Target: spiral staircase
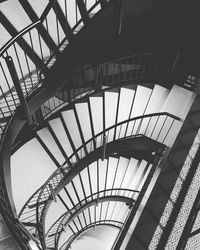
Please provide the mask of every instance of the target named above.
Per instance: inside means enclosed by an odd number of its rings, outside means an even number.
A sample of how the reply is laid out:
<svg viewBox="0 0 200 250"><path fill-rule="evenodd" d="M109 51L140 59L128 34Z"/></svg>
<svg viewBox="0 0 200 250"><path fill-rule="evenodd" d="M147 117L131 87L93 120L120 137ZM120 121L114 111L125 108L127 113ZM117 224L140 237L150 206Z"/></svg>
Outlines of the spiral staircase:
<svg viewBox="0 0 200 250"><path fill-rule="evenodd" d="M40 5L34 1L20 0L13 3L13 9L18 7L21 17L15 19L11 13L9 0L0 4L1 30L7 35L0 51L0 77L1 83L0 92L1 168L0 191L1 206L0 231L0 249L79 249L97 246L101 249L115 249L124 234L131 235L135 229L162 169L165 160L179 135L185 120L195 100L197 86L192 76L182 82L173 83L172 79L179 55L178 51L173 50L138 54L94 65L89 64L88 57L114 36L119 35L129 22L154 6L158 1L151 1L147 4L138 3L139 8L133 10L134 1L94 0L88 1L46 0ZM19 160L20 167L16 168L14 159L23 152L28 147L27 158L31 159L33 154L35 158L29 168ZM24 180L17 178L18 168L23 172ZM131 228L126 227L132 222Z"/></svg>

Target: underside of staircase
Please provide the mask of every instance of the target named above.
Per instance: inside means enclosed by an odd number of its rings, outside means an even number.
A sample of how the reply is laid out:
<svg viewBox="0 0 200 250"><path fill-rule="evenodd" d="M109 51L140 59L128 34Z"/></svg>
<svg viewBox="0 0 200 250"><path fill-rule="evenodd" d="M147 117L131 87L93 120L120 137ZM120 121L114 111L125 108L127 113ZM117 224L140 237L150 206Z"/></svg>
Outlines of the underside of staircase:
<svg viewBox="0 0 200 250"><path fill-rule="evenodd" d="M164 36L157 35L160 26L154 25L152 36L161 41L163 50L153 43L150 35L147 42L136 25L140 24L141 30L146 20L156 20L158 9L162 14L164 8L169 11L171 5L160 3L156 0L146 1L84 0L71 1L65 0L46 0L40 5L28 0L17 0L12 6L6 1L0 1L0 16L1 22L0 31L6 34L0 44L0 137L1 163L0 194L1 203L0 232L0 248L4 250L9 249L46 249L50 250L83 249L127 250L132 249L161 249L167 242L170 226L174 223L173 214L166 227L159 221L169 198L199 127L194 114L198 114L198 77L196 43L182 42L182 46L176 48L177 37L172 44ZM163 230L158 243L154 242L156 238L157 226ZM127 34L131 32L133 26L135 34L125 43ZM173 20L178 6L178 0L171 15ZM147 33L152 21L148 21L144 33ZM13 17L14 9L18 9L19 17ZM163 13L162 25L166 25L164 19L168 20ZM187 190L187 184L181 179L183 187ZM190 168L188 176L196 173ZM174 209L179 205L172 201ZM171 34L166 27L166 35Z"/></svg>

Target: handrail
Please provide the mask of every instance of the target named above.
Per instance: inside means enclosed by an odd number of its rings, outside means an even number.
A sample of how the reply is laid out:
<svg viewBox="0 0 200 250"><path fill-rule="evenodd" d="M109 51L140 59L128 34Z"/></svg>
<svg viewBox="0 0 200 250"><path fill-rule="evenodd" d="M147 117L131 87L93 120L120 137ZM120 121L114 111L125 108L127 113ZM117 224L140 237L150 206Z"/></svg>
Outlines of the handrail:
<svg viewBox="0 0 200 250"><path fill-rule="evenodd" d="M25 33L36 27L37 25L41 24L41 20L40 20L36 21L36 22L29 25L23 29L14 37L9 40L0 50L0 56L4 56L3 55L6 51L12 44L18 40L18 38L22 37Z"/></svg>
<svg viewBox="0 0 200 250"><path fill-rule="evenodd" d="M67 105L70 103L71 104L78 100L79 100L86 97L86 96L88 97L92 95L93 93L94 95L94 89L87 89L89 90L85 90L82 92L78 93L70 98L66 100L65 100L56 106L48 112L43 114L44 119L48 118L51 115L56 112L61 110L62 109ZM56 98L61 99L57 96L55 96L50 99L50 100L54 98ZM40 107L46 107L46 103L45 103ZM60 93L62 93L61 91Z"/></svg>
<svg viewBox="0 0 200 250"><path fill-rule="evenodd" d="M97 134L94 138L92 138L85 142L85 144L76 149L76 150L68 159L62 166L54 171L54 172L47 180L41 188L36 204L36 215L37 223L41 225L44 223L41 223L44 218L43 219L44 212L51 198L51 192L48 197L48 199L45 195L45 200L42 199L42 196L45 190L49 185L49 184L53 179L55 177L59 175L60 174L61 179L57 186L54 189L54 195L56 195L63 182L63 181L67 175L68 174L64 171L63 166L68 163L68 161L80 151L80 149L84 149L84 147L98 137L102 135L104 135L110 130L123 124L128 123L128 124L132 121L140 120L146 118L158 117L157 118L158 121L159 117L165 116L174 119L172 123L176 120L178 121L182 121L182 119L174 115L170 114L166 112L162 112L160 113L148 114L141 116L131 118L114 125ZM171 124L166 135L168 134L170 129L172 125ZM162 130L163 126L162 124L160 132ZM139 133L137 134L136 132L135 136L139 135ZM41 207L42 204L42 209Z"/></svg>
<svg viewBox="0 0 200 250"><path fill-rule="evenodd" d="M77 210L74 212L76 212L80 205L81 208L88 204L87 201L88 200L93 197L98 195L102 193L104 193L112 191L116 191L129 192L138 193L141 191L135 190L134 190L126 188L115 188L111 189L111 188L109 189L105 189L98 192L93 193L85 198L83 199L79 202L72 208L68 211L62 215L54 222L52 226L65 214L65 215L69 213L71 214L72 212L72 210ZM98 196L98 198L112 197L113 196L126 197L122 195L117 194L119 195L112 195L112 194L108 196L105 195L100 197ZM47 231L47 234L46 235L49 233ZM81 204L84 203L84 205ZM51 227L50 229L48 231L50 231ZM64 217L63 219L65 219Z"/></svg>
<svg viewBox="0 0 200 250"><path fill-rule="evenodd" d="M45 8L43 12L38 19L38 20L24 28L14 37L11 38L0 50L0 57L4 58L12 52L14 59L18 72L20 84L23 89L24 96L28 96L35 89L43 83L43 79L45 74L48 70L54 63L54 59L57 54L60 53L67 44L64 43L68 38L67 33L63 36L61 30L65 31L57 17L55 15L57 26L56 41L53 41L53 35L51 29L49 31L49 23L47 19L49 13L58 1L56 0L51 0ZM2 76L2 79L5 83L5 90L0 88L0 99L4 99L5 104L0 112L4 115L1 120L2 122L4 117L9 118L12 116L17 106L20 105L20 100L17 94L15 93L17 89L13 86L13 82L9 80L9 73L7 73L7 69L6 64L0 62L0 72ZM32 37L33 36L32 31L44 22L45 30L49 34L49 38L43 40L45 44L46 42L46 46L42 47L42 42L43 36L38 32L37 42L38 44L36 48L34 44ZM73 34L78 25L83 21L84 18L81 14L79 18L77 15L74 23L69 28ZM16 43L19 43L20 47L24 45L26 49L25 58L23 62L18 54L18 47L16 47ZM92 6L86 5L88 15L102 2L99 0L94 2ZM0 136L2 136L5 130L6 125L7 127L6 122L3 127L1 126ZM68 12L64 12L64 18L68 19ZM24 35L27 35L28 43L24 37ZM75 8L79 8L76 2L75 3ZM34 69L30 68L30 63L34 68ZM32 72L35 72L33 78L32 77ZM55 42L57 48L53 47ZM45 47L48 48L45 53ZM19 42L20 38L24 39ZM33 50L33 54L31 53L31 49ZM28 74L24 71L28 70ZM109 0L108 4L112 3ZM25 74L27 74L27 79Z"/></svg>
<svg viewBox="0 0 200 250"><path fill-rule="evenodd" d="M111 126L111 127L106 128L105 130L100 132L93 137L95 138L92 138L85 142L85 146L86 145L91 142L96 138L103 134L104 134L110 130L112 130L114 128L124 124L124 123L128 123L132 121L143 119L143 118L154 117L167 116L174 119L178 121L184 121L179 117L174 115L167 112L159 112L161 113L156 113L143 115L131 118L123 121ZM73 157L79 151L83 148L84 148L84 145L81 145L80 147L76 149L76 150L69 158L69 159ZM67 163L66 161L65 164Z"/></svg>
<svg viewBox="0 0 200 250"><path fill-rule="evenodd" d="M67 246L68 248L74 239L75 239L85 231L95 226L99 226L104 225L109 226L113 226L119 229L121 229L123 225L123 223L119 221L113 220L99 220L99 221L91 223L85 227L80 230L80 231L75 234L75 233L71 236L70 237L59 249L59 250L63 250L67 249ZM117 224L121 225L121 227L116 225Z"/></svg>
<svg viewBox="0 0 200 250"><path fill-rule="evenodd" d="M58 243L60 235L62 228L62 226L66 226L66 224L70 223L70 222L79 210L77 210L83 208L86 206L91 203L97 201L95 200L99 199L99 203L103 198L108 198L109 201L109 198L114 197L126 198L128 202L128 200L132 200L133 203L134 201L134 199L123 195L118 194L112 195L112 194L108 196L104 194L104 195L94 199L92 197L97 195L111 191L128 192L134 193L138 193L141 191L124 188L114 188L112 189L107 189L96 192L82 200L78 203L71 209L59 217L60 218L56 220L48 231L46 235L46 237L50 237L51 234L49 234L51 229L57 224L60 219L59 225L57 225L57 229L55 235L55 241ZM70 217L66 220L68 221L65 221L69 213L70 215ZM91 198L93 199L89 202L86 201ZM123 202L121 199L115 201ZM82 206L82 204L85 200L85 202ZM72 210L75 210L73 214ZM63 222L64 220L65 222L64 223ZM92 203L91 206L93 205ZM60 220L61 219L63 220Z"/></svg>
<svg viewBox="0 0 200 250"><path fill-rule="evenodd" d="M125 59L135 57L141 55L139 56L150 55L155 55L155 52L149 52L147 53L141 53L136 55L132 55L127 57L123 57L122 59L125 58ZM62 106L66 104L63 103L68 102L68 100L67 100L63 102L62 103L55 107L55 111L56 110L59 108L64 107ZM45 112L44 117L47 117L54 112L54 108L50 113L46 113ZM163 51L159 53L168 53L168 50L167 52ZM112 62L116 62L116 60L115 58L114 60L110 61ZM107 89L111 89L114 87L112 86ZM89 90L85 92L87 93L89 91L90 94L90 90ZM75 98L74 96L72 99ZM88 95L86 96L91 96L89 95ZM118 61L119 61L119 59L117 60ZM52 104L51 107L52 109ZM102 91L104 91L103 89ZM121 58L120 60L121 61ZM175 119L175 116L174 117Z"/></svg>
<svg viewBox="0 0 200 250"><path fill-rule="evenodd" d="M32 40L28 43L24 39L20 45L23 44L27 50L24 50L25 62L27 68L28 66L29 75L29 81L31 78L31 83L29 87L27 87L28 83L24 79L24 71L23 73L24 68L20 61L22 59L18 55L17 49L15 42L19 41L19 38L23 37L26 34L31 31L42 23L48 14L56 0L52 1L47 5L41 17L35 22L22 29L16 36L11 38L6 43L0 50L0 58L4 58L9 55L9 50L13 44L13 51L17 66L18 66L20 75L20 79L18 80L23 80L21 85L26 89L23 91L25 95L28 95L28 91L34 89L32 88L40 85L41 81L41 76L40 73L42 72L37 69L43 70L45 66L43 67L44 62L43 61L43 56L39 57L36 51L32 45ZM7 123L7 120L3 121L0 125L1 134L3 139L5 138L5 131L7 131L8 125L11 120L16 109L20 102L18 95L15 92L15 97L13 94L15 91L15 88L12 86L13 82L7 81L7 76L5 73L7 69L5 64L5 71L2 65L0 61L0 63L3 79L7 85L9 91L5 90L7 92L5 97L4 89L1 88L0 90L3 95L5 104L4 106L0 108L1 113L3 113L3 118L9 118ZM30 66L28 60L30 59L33 63L33 64L36 69L37 80L33 82L31 76L33 71L29 67ZM2 196L9 205L9 201L10 202L6 195ZM38 34L38 39L41 39L39 32ZM17 224L13 220L13 225ZM42 50L38 53L42 54ZM21 230L15 230L18 232ZM4 113L4 109L5 111L5 116ZM8 102L7 97L9 100ZM53 54L56 55L56 53ZM82 20L82 15L81 18ZM59 47L60 43L58 46ZM50 53L51 55L51 50Z"/></svg>
<svg viewBox="0 0 200 250"><path fill-rule="evenodd" d="M164 116L168 116L172 118L173 118L178 121L182 121L182 119L178 117L167 112L160 112L162 113L157 113L149 114L142 116L134 117L121 122L108 128L103 131L99 132L101 133L96 134L94 138L92 138L85 142L85 144L87 144L92 141L96 138L108 131L116 127L124 124L125 123L130 122L136 120L138 120L142 118L153 117ZM56 172L60 171L67 162L64 162L60 168L56 169L56 170L48 179L43 185L42 187L46 186L46 185L52 178L55 174ZM77 148L75 152L73 152L69 159L73 157L81 148L84 148L84 145L83 145L78 148Z"/></svg>
<svg viewBox="0 0 200 250"><path fill-rule="evenodd" d="M16 40L17 42L17 39L24 35L24 34L34 28L38 25L42 23L43 21L47 16L51 9L53 5L58 0L53 0L55 1L50 1L46 7L41 15L41 17L35 22L29 25L23 29L14 37L9 40L0 50L0 56L2 56L6 49L7 50Z"/></svg>
<svg viewBox="0 0 200 250"><path fill-rule="evenodd" d="M118 64L117 63L123 60L127 60L135 57L136 58L142 56L156 55L167 54L171 53L175 55L176 58L178 56L180 52L176 50L162 50L160 51L150 52L140 53L134 54L134 57L133 55L129 56L125 56L120 58L116 58L109 61L107 61L103 63L100 65L90 66L84 69L85 70L89 70L99 66L103 67L105 65L114 63ZM81 73L81 68L79 72L78 70L75 74L75 75Z"/></svg>
<svg viewBox="0 0 200 250"><path fill-rule="evenodd" d="M57 0L52 0L54 1L50 1L44 10L39 19L35 22L22 29L16 36L11 38L0 50L0 56L3 56L3 54L13 43L17 41L17 39L24 35L27 32L34 28L38 25L42 23L47 16L53 6ZM99 0L88 10L88 14L89 13L102 1ZM73 26L72 30L74 31L83 20L82 16L79 21Z"/></svg>
<svg viewBox="0 0 200 250"><path fill-rule="evenodd" d="M129 60L133 63L131 64L134 65L134 61L140 61L141 65L146 68L144 64L145 64L146 59L145 58L149 57L153 58L159 56L167 55L172 52L174 58L176 57L178 52L176 51L162 51L158 52L154 52L138 53L138 54L125 57L118 59L114 59L112 60L99 65L94 66L90 66L87 68L81 69L75 72L71 80L69 80L69 84L73 85L73 81L82 83L84 81L82 78L83 75L86 74L85 79L87 76L87 71L93 70L93 72L89 77L90 79L85 81L87 81L92 85L91 81L101 83L99 84L98 85L98 92L105 91L100 89L101 86L109 84L107 90L111 89L117 86L119 81L119 85L122 81L130 81L130 85L131 84L133 80L138 80L142 79L142 81L148 84L151 78L155 80L155 75L151 76L146 79L146 75L143 70L143 75L139 76L141 75L135 74L137 75L131 74L131 75L128 80L125 76L126 72L127 72L129 73L131 70L126 71L126 68L124 68L120 69L120 73L118 75L119 80L118 80L114 79L107 79L106 73L105 70L103 70L105 74L105 78L103 82L98 75L98 74L95 75L94 71L98 68L103 69L104 66L108 66L114 64L119 64L119 65L123 64L125 65ZM70 99L64 100L64 101L59 103L59 104L53 102L54 107L52 109L52 103L49 107L51 111L45 112L43 113L44 117L47 117L59 109L64 107L66 104L66 102L71 102L71 100L76 99L75 96ZM43 106L48 108L48 102L46 102ZM85 92L87 96L90 96L90 91L88 90L89 95ZM94 92L95 88L93 85L93 90L91 94ZM80 88L84 87L83 85L79 85ZM124 80L122 80L120 76L124 76L123 77ZM151 68L152 66L152 59L150 59L151 61ZM54 97L49 100L49 101L53 100ZM123 62L124 59L127 62Z"/></svg>
<svg viewBox="0 0 200 250"><path fill-rule="evenodd" d="M146 118L156 117L161 116L168 116L172 118L177 120L178 121L182 121L182 119L174 115L170 114L167 112L160 112L162 113L149 114L142 116L134 117L130 119L128 119L119 123L108 128L104 131L102 131L96 135L95 136L96 139L98 137L107 131L111 130L112 128L117 127L119 126L138 119L138 120L145 117ZM61 171L67 162L65 162L59 167L61 168L56 169L46 181L40 188L36 190L34 194L30 197L21 210L19 214L19 218L20 217L23 215L23 210L28 206L29 202L33 199L35 200L37 198L34 198L45 185L47 185L48 182ZM81 150L84 146L83 145L76 149L76 152L73 152L69 157L70 160L77 152ZM93 141L94 139L95 138L91 138L84 144L88 144L88 143Z"/></svg>
<svg viewBox="0 0 200 250"><path fill-rule="evenodd" d="M100 132L90 139L85 142L85 145L82 145L78 148L77 148L75 152L73 152L69 158L70 159L77 154L77 152L90 142L91 142L96 138L108 131L114 128L129 122L137 120L144 118L153 117L164 116L168 116L178 121L182 121L182 119L178 117L167 112L162 112L160 113L146 114L146 115L135 117L125 120L110 127L109 127L103 131ZM63 163L61 167L55 170L55 171L47 180L42 186L43 189L57 172L59 172L67 162L67 161Z"/></svg>

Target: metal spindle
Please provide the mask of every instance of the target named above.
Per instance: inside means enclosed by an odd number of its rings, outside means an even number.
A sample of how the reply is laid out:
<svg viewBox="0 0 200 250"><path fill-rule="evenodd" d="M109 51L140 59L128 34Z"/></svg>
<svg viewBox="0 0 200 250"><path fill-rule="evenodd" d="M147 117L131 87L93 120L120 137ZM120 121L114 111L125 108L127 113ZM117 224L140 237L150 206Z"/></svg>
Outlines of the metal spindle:
<svg viewBox="0 0 200 250"><path fill-rule="evenodd" d="M173 119L173 120L164 138L162 141L163 144L168 135L175 121L175 119Z"/></svg>
<svg viewBox="0 0 200 250"><path fill-rule="evenodd" d="M59 24L57 16L55 17L56 19L56 25L57 35L58 47L60 44L60 39L59 28Z"/></svg>
<svg viewBox="0 0 200 250"><path fill-rule="evenodd" d="M150 138L152 138L154 132L157 125L157 123L160 117L160 115L159 115L156 120L155 125L154 123L154 127L151 133Z"/></svg>
<svg viewBox="0 0 200 250"><path fill-rule="evenodd" d="M48 41L50 36L48 23L47 15L45 19L45 24L48 35L49 33L48 39ZM49 54L51 58L52 53L51 48L51 46L48 46L49 50ZM50 45L50 40L49 43Z"/></svg>
<svg viewBox="0 0 200 250"><path fill-rule="evenodd" d="M24 97L21 87L16 70L13 62L11 57L10 56L6 56L5 59L8 69L14 84L22 106L25 112L28 124L31 125L32 125L32 118L30 113L29 110L26 100Z"/></svg>
<svg viewBox="0 0 200 250"><path fill-rule="evenodd" d="M148 130L149 125L151 121L152 116L151 118L150 116L148 123L144 132L144 134L145 136Z"/></svg>
<svg viewBox="0 0 200 250"><path fill-rule="evenodd" d="M159 137L163 128L168 117L167 115L166 115L162 125L158 134L156 138L157 141Z"/></svg>
<svg viewBox="0 0 200 250"><path fill-rule="evenodd" d="M17 107L17 104L13 94L13 91L11 90L13 90L10 86L9 82L4 69L1 62L0 61L0 66L2 70L4 77L6 81L7 86L9 90L10 95L11 94L13 102L14 102L15 107ZM7 100L5 94L1 88L1 90L3 95L6 102L7 104ZM10 110L9 104L8 106L9 110ZM12 112L11 113L12 115Z"/></svg>
<svg viewBox="0 0 200 250"><path fill-rule="evenodd" d="M4 93L1 86L0 85L0 89L2 93L3 98L5 101L8 109L10 113L11 116L13 111L10 109L10 106ZM3 111L4 115L5 115L5 114ZM4 108L5 108L5 107L4 106Z"/></svg>
<svg viewBox="0 0 200 250"><path fill-rule="evenodd" d="M24 75L22 69L21 63L19 57L16 46L15 42L13 45L17 60L21 75L21 79L19 79L21 85L21 81L22 79L25 90L26 95L27 93L27 87L25 83ZM23 89L22 90L23 92Z"/></svg>
<svg viewBox="0 0 200 250"><path fill-rule="evenodd" d="M33 41L31 33L31 31L28 32L31 45L32 51L34 51ZM40 78L37 65L35 65L36 69L37 77L39 80ZM33 54L33 58L35 56L34 52Z"/></svg>
<svg viewBox="0 0 200 250"><path fill-rule="evenodd" d="M44 58L43 51L42 46L43 48L41 41L41 37L38 31L37 30L39 44L41 56L43 62L44 62Z"/></svg>
<svg viewBox="0 0 200 250"><path fill-rule="evenodd" d="M32 74L30 68L30 66L28 60L27 54L26 54L24 50L24 54L27 66L28 70L28 73L31 84L32 88L34 86L32 78Z"/></svg>

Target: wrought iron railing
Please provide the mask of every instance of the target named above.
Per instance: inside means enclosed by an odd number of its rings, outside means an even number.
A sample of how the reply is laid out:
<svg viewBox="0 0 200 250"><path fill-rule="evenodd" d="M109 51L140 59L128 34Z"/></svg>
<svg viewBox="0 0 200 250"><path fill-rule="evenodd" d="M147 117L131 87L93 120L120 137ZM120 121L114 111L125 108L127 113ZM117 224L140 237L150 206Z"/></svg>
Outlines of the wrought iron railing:
<svg viewBox="0 0 200 250"><path fill-rule="evenodd" d="M133 203L136 198L137 200L137 194L140 192L137 190L128 189L122 188L112 188L114 189L109 189L103 190L96 192L82 200L78 203L71 209L61 216L60 217L51 227L48 231L45 238L47 248L53 247L56 248L58 247L58 243L60 236L64 229L63 227L66 227L69 222L69 221L79 210L79 209L83 208L88 205L91 201L95 201L96 205L99 200L106 197L116 197L114 196L121 197L125 197L131 200L132 203ZM133 205L132 204L128 204L131 205Z"/></svg>
<svg viewBox="0 0 200 250"><path fill-rule="evenodd" d="M101 4L101 0L95 0L89 5L86 0L84 9L85 11L85 16L81 13L79 14L80 7L78 4L79 1L74 1L74 19L68 23L69 13L67 6L70 0L62 0L58 1L54 0L49 2L39 19L22 30L14 37L9 40L0 50L0 79L1 83L0 88L0 150L4 134L5 135L7 126L16 109L21 103L18 90L17 92L15 81L13 81L11 69L8 65L10 61L16 72L16 75L19 81L19 85L18 87L25 98L42 85L43 80L49 69L54 63L57 57L65 48L72 39L75 34L86 24L85 20L88 15L90 18L103 7L106 6ZM5 193L4 188L4 181L0 180L1 191L0 194L2 214L7 218L6 220L15 235L17 234L16 239L19 239L21 246L26 247L23 243L24 232L19 223L13 217L8 198ZM46 31L46 36L42 36L40 32L41 28ZM55 25L53 29L51 24L53 21Z"/></svg>
<svg viewBox="0 0 200 250"><path fill-rule="evenodd" d="M54 63L57 57L73 39L74 35L87 23L85 20L87 15L89 19L93 17L95 13L99 11L102 7L101 0L95 0L91 3L85 1L85 17L80 10L79 1L72 2L74 13L69 13L68 0L64 0L58 1L54 0L49 2L49 3L40 17L36 22L28 26L18 33L15 37L10 39L0 50L0 78L1 82L0 91L0 137L4 132L8 121L20 104L20 99L11 75L8 65L8 58L11 58L15 67L19 80L21 89L25 97L31 94L35 89L40 87L49 69ZM43 28L46 32L47 37L42 36L40 32L40 28ZM74 18L69 18L72 14Z"/></svg>
<svg viewBox="0 0 200 250"><path fill-rule="evenodd" d="M70 103L75 102L80 99L90 95L94 94L95 90L90 87L91 88L83 88L64 90L60 92L55 96L51 98L43 104L40 106L42 113L44 119L48 118L49 116L63 108Z"/></svg>
<svg viewBox="0 0 200 250"><path fill-rule="evenodd" d="M122 222L114 220L104 220L100 221L96 221L95 223L92 223L83 228L81 231L74 232L74 234L58 249L60 250L64 250L69 249L73 241L79 237L83 232L92 228L94 228L94 226L99 226L103 225L106 226L112 226L117 228L120 229L122 228L123 224Z"/></svg>
<svg viewBox="0 0 200 250"><path fill-rule="evenodd" d="M85 144L80 147L69 157L68 162L64 162L62 166L53 173L42 187L28 200L20 214L23 219L24 224L28 223L30 219L33 224L40 225L40 229L42 227L46 206L52 198L52 189L56 196L58 190L60 186L64 181L68 171L70 171L72 165L74 166L77 162L75 159L79 158L80 159L84 158L87 154L104 145L105 139L104 141L105 135L107 139L107 143L130 137L131 136L144 135L150 138L158 141L164 144L170 141L172 135L170 134L177 125L176 122L181 123L181 119L176 116L164 112L161 113L149 114L143 116L135 117L112 126L106 129L89 140ZM39 233L42 242L44 240L44 236ZM31 227L30 230L34 230L34 227ZM70 160L71 164L69 165Z"/></svg>
<svg viewBox="0 0 200 250"><path fill-rule="evenodd" d="M75 101L80 98L87 96L95 92L107 87L107 89L120 85L124 82L127 84L130 82L130 84L141 82L144 86L146 84L148 85L160 81L166 81L173 69L178 56L178 51L162 51L160 52L152 52L139 54L121 58L117 59L95 66L86 66L75 73L69 81L67 85L74 87L71 89L63 90L55 96L50 99L44 103L41 107L44 118L49 117L49 116L65 106L69 103ZM82 88L89 88L86 91ZM166 66L164 68L162 64Z"/></svg>
<svg viewBox="0 0 200 250"><path fill-rule="evenodd" d="M166 79L174 69L179 53L178 51L159 51L155 52L150 52L137 54L133 56L129 56L118 59L111 60L111 61L93 66L88 65L84 67L84 71L82 68L75 74L71 80L71 85L75 87L86 86L85 83L88 83L89 86L93 86L94 89L98 89L102 87L102 85L110 85L119 83L126 82L134 80L141 80L145 82L152 81L165 81Z"/></svg>

